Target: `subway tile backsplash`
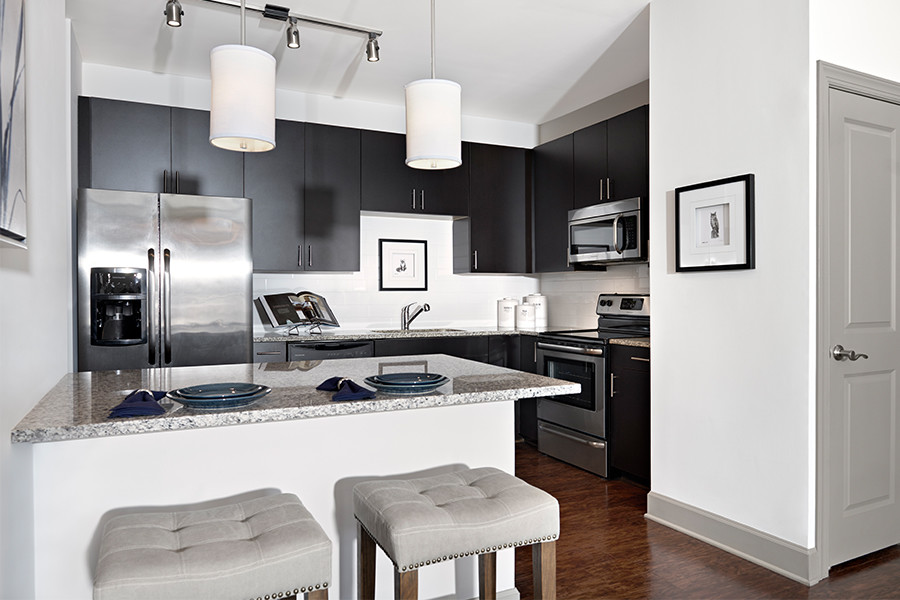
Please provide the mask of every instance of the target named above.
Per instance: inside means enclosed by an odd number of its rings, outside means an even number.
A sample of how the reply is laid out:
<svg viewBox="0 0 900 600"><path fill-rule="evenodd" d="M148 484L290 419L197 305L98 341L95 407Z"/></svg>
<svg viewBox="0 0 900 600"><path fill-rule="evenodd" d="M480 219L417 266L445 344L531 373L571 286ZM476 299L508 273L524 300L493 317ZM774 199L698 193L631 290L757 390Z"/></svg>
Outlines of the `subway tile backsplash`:
<svg viewBox="0 0 900 600"><path fill-rule="evenodd" d="M428 303L432 309L417 318L414 326L421 328L434 327L489 327L497 324L497 300L504 297L520 298L539 291L548 297L549 323L553 326L578 328L596 326L594 310L597 294L601 292L649 292L649 278L647 265L614 266L605 272L558 273L538 275L455 275L452 271L452 220L439 218L403 217L365 214L361 218L361 271L341 273L255 273L253 277L254 297L269 293L311 291L325 296L342 327L348 329L399 328L400 308L411 302ZM379 291L379 239L426 240L428 257L428 290L411 292L399 291ZM260 335L266 331L254 310L255 334Z"/></svg>

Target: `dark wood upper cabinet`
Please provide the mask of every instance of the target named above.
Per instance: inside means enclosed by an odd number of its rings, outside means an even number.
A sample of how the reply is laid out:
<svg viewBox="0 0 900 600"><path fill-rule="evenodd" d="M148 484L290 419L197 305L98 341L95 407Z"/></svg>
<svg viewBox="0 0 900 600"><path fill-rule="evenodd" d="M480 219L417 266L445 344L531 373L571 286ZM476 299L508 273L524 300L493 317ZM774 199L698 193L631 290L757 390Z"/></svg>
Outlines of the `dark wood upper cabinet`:
<svg viewBox="0 0 900 600"><path fill-rule="evenodd" d="M171 169L171 111L169 107L97 98L80 97L78 101L78 162L78 175L79 187L148 192L163 192Z"/></svg>
<svg viewBox="0 0 900 600"><path fill-rule="evenodd" d="M406 154L405 135L393 133L363 130L361 134L361 175L362 191L361 206L363 210L417 214L466 215L468 203L469 183L467 151L467 144L463 144L463 164L458 168L433 171L409 168L405 163Z"/></svg>
<svg viewBox="0 0 900 600"><path fill-rule="evenodd" d="M244 194L252 200L252 250L254 271L301 271L305 263L304 204L305 172L304 167L305 123L277 120L276 125L276 146L271 152L249 153L245 157L244 170Z"/></svg>
<svg viewBox="0 0 900 600"><path fill-rule="evenodd" d="M221 149L209 143L209 111L204 111L179 108L171 108L172 167L174 182L170 187L169 192L183 194L230 197L243 197L243 169L244 153Z"/></svg>
<svg viewBox="0 0 900 600"><path fill-rule="evenodd" d="M645 105L612 118L608 122L607 152L608 160L608 171L610 179L609 200L614 201L637 197L643 198L647 207L649 194L649 107Z"/></svg>
<svg viewBox="0 0 900 600"><path fill-rule="evenodd" d="M574 192L573 208L581 208L607 201L607 188L609 177L609 172L607 164L608 122L604 121L577 131L573 135L573 170Z"/></svg>
<svg viewBox="0 0 900 600"><path fill-rule="evenodd" d="M567 263L567 252L568 240L567 235L568 211L573 208L573 151L573 133L535 147L533 155L534 165L533 234L534 260L534 273L555 272L571 270Z"/></svg>
<svg viewBox="0 0 900 600"><path fill-rule="evenodd" d="M360 172L361 132L357 129L307 123L305 134L305 231L307 248L306 271L360 271L360 197L361 187Z"/></svg>
<svg viewBox="0 0 900 600"><path fill-rule="evenodd" d="M524 273L530 270L526 161L527 153L525 149L483 144L469 144L469 191L470 199L467 219L454 220L454 273Z"/></svg>

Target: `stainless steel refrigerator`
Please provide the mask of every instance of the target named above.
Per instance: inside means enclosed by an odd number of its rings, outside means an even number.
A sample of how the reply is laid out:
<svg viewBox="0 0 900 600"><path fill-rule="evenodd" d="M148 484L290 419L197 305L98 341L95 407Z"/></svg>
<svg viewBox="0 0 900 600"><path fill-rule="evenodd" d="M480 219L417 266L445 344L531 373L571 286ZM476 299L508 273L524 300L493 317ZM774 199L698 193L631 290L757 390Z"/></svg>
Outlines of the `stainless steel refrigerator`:
<svg viewBox="0 0 900 600"><path fill-rule="evenodd" d="M81 189L77 200L77 310L78 370L84 371L252 362L252 296L251 203L249 199Z"/></svg>

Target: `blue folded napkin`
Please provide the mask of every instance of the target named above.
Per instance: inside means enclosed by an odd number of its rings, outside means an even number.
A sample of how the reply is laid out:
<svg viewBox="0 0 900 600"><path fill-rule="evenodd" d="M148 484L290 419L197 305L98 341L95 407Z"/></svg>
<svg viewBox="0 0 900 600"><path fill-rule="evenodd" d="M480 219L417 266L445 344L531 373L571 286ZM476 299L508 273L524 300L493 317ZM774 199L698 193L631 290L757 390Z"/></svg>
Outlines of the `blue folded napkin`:
<svg viewBox="0 0 900 600"><path fill-rule="evenodd" d="M152 391L144 389L140 389L131 393L118 405L111 410L108 418L118 418L142 416L150 416L163 414L167 411L159 405L157 401L166 395L166 391Z"/></svg>
<svg viewBox="0 0 900 600"><path fill-rule="evenodd" d="M338 401L368 399L375 398L374 392L357 384L348 378L336 377L331 377L320 385L315 389L325 391L337 391L332 397L332 401Z"/></svg>

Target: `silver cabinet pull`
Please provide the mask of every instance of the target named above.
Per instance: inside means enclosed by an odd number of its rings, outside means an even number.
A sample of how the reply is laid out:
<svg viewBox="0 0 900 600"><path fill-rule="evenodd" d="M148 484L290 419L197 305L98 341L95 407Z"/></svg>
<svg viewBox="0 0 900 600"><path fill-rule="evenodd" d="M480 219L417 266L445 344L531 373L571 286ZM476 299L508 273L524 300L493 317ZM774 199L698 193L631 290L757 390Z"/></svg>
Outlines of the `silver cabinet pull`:
<svg viewBox="0 0 900 600"><path fill-rule="evenodd" d="M297 250L297 261L298 267L303 267L303 263L302 259L303 249L302 245L298 245Z"/></svg>
<svg viewBox="0 0 900 600"><path fill-rule="evenodd" d="M180 193L180 173L179 171L175 171L175 192L176 194Z"/></svg>
<svg viewBox="0 0 900 600"><path fill-rule="evenodd" d="M153 311L151 306L146 306L146 325L148 336L148 364L152 365L156 365L156 352L157 336L154 328ZM149 305L155 302L156 290L155 288L156 280L155 250L151 248L147 251L148 257L148 268L149 276L147 282L148 290L147 297Z"/></svg>
<svg viewBox="0 0 900 600"><path fill-rule="evenodd" d="M168 193L169 189L168 180L169 179L167 170L163 170L163 193Z"/></svg>
<svg viewBox="0 0 900 600"><path fill-rule="evenodd" d="M833 347L832 351L832 355L835 360L840 361L848 360L855 361L860 358L867 359L870 357L866 354L862 353L857 353L853 350L845 350L842 345L838 344Z"/></svg>
<svg viewBox="0 0 900 600"><path fill-rule="evenodd" d="M412 187L411 194L411 209L415 211L416 205L416 189Z"/></svg>
<svg viewBox="0 0 900 600"><path fill-rule="evenodd" d="M645 362L650 362L650 358L631 356L633 357L630 357L631 360Z"/></svg>
<svg viewBox="0 0 900 600"><path fill-rule="evenodd" d="M308 247L308 256L307 265L311 268L313 265L312 251L312 247L310 244Z"/></svg>
<svg viewBox="0 0 900 600"><path fill-rule="evenodd" d="M602 202L604 200L603 187L603 181L602 177L599 181L599 189L600 187L599 194L599 200Z"/></svg>
<svg viewBox="0 0 900 600"><path fill-rule="evenodd" d="M611 200L610 179L611 178L606 178L607 192L606 196L607 196L606 200Z"/></svg>
<svg viewBox="0 0 900 600"><path fill-rule="evenodd" d="M610 373L610 397L613 397L615 394L614 385L614 381L616 377L611 371Z"/></svg>
<svg viewBox="0 0 900 600"><path fill-rule="evenodd" d="M421 190L420 191L420 206L421 210L425 211L425 190L423 189Z"/></svg>
<svg viewBox="0 0 900 600"><path fill-rule="evenodd" d="M259 351L255 353L259 356L268 355L280 355L283 353L280 351Z"/></svg>
<svg viewBox="0 0 900 600"><path fill-rule="evenodd" d="M474 270L477 271L478 269L478 251L474 249L473 255L474 253Z"/></svg>

